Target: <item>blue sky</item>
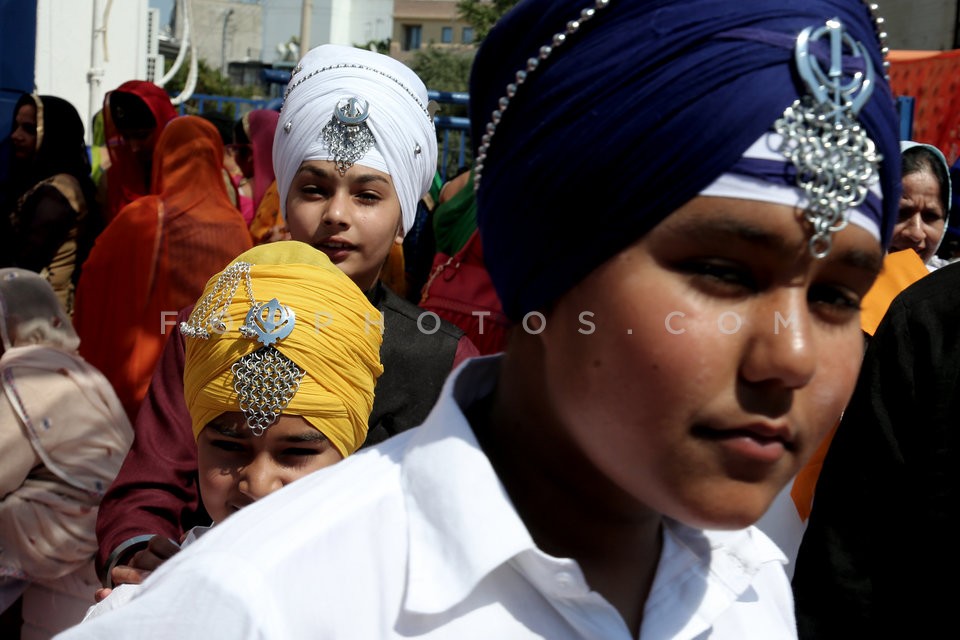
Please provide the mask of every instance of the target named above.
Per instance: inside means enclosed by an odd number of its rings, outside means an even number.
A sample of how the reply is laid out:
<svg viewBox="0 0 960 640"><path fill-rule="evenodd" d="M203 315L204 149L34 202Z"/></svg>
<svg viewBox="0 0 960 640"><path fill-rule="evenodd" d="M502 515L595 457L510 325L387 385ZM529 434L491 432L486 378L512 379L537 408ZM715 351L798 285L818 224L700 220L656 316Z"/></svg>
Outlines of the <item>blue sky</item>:
<svg viewBox="0 0 960 640"><path fill-rule="evenodd" d="M148 6L152 8L158 8L161 10L160 19L160 25L166 25L169 20L170 13L174 4L174 0L149 0Z"/></svg>

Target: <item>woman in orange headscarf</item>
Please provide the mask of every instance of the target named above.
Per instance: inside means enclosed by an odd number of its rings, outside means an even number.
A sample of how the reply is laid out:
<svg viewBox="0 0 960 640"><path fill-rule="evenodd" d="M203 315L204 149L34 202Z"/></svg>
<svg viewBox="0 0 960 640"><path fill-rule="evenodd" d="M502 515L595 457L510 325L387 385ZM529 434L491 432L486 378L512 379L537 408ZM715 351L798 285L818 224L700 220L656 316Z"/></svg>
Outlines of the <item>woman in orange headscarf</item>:
<svg viewBox="0 0 960 640"><path fill-rule="evenodd" d="M99 237L81 274L76 297L75 324L82 341L81 354L111 381L131 420L135 417L176 312L198 298L207 280L239 254L251 247L250 235L238 210L230 202L221 176L223 148L217 128L202 118L186 116L171 121L159 138L154 155L152 188L157 195L143 196L124 208Z"/></svg>

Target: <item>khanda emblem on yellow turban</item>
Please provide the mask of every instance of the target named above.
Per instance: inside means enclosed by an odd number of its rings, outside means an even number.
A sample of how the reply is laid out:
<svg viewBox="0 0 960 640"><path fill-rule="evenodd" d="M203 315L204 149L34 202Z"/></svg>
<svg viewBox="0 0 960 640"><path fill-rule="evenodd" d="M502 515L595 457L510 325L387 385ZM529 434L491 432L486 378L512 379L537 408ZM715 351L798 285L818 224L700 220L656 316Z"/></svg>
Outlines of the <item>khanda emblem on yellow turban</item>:
<svg viewBox="0 0 960 640"><path fill-rule="evenodd" d="M293 308L281 304L276 297L265 303L257 302L254 296L250 270L253 265L239 260L219 276L211 291L200 303L198 313L192 314L190 321L181 325L181 331L188 336L207 340L211 338L210 328L222 335L226 330L225 315L242 281L245 285L250 307L238 332L244 337L256 340L264 346L241 357L232 365L233 385L239 407L246 418L248 427L254 435L259 436L280 417L298 390L305 373L297 364L275 348L274 344L291 335L296 325L296 315Z"/></svg>
<svg viewBox="0 0 960 640"><path fill-rule="evenodd" d="M245 319L245 323L240 329L241 335L250 338L255 338L265 346L269 346L275 342L289 336L293 331L296 321L294 310L281 304L274 298L265 304L254 303Z"/></svg>
<svg viewBox="0 0 960 640"><path fill-rule="evenodd" d="M379 355L382 339L382 316L361 290L321 252L306 244L292 241L271 243L250 249L208 282L188 321L179 328L187 338L184 371L184 395L195 437L212 420L224 412L241 411L252 434L260 436L284 414L299 416L323 433L344 457L364 443L376 380L383 371ZM311 326L310 317L330 318L326 325Z"/></svg>

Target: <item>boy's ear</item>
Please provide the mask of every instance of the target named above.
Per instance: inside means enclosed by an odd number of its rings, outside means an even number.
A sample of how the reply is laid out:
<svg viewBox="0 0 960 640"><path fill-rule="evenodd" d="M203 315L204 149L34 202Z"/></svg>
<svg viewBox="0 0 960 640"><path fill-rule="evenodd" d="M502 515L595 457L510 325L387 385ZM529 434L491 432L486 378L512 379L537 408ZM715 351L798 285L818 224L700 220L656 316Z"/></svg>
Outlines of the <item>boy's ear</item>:
<svg viewBox="0 0 960 640"><path fill-rule="evenodd" d="M404 238L404 231L403 226L402 215L397 227L395 239L394 240L395 244L402 245Z"/></svg>

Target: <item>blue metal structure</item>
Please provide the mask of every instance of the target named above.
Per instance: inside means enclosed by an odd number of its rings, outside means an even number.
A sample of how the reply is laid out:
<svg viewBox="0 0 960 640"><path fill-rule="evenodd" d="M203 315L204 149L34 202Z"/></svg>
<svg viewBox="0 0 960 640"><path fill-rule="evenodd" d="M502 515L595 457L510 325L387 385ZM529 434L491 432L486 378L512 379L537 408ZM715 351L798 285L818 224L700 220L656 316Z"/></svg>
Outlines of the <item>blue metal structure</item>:
<svg viewBox="0 0 960 640"><path fill-rule="evenodd" d="M443 115L442 105L446 104L467 106L469 102L469 93L428 91L428 98L440 104L441 109L434 119L437 129L440 134L439 146L438 171L442 180L446 180L451 161L456 157L455 169L467 166L467 154L469 130L469 119L465 117ZM180 115L187 113L203 113L207 111L231 112L237 118L254 109L270 109L279 110L282 105L282 99L254 99L204 94L193 94L189 100L178 107ZM277 83L289 81L290 72L278 70L264 70L265 78L268 71L270 80Z"/></svg>
<svg viewBox="0 0 960 640"><path fill-rule="evenodd" d="M23 92L31 92L34 88L37 10L37 0L0 0L0 125L2 133L0 147L5 151L0 151L0 182L6 177L9 154L5 152L13 117L13 110L17 100Z"/></svg>
<svg viewBox="0 0 960 640"><path fill-rule="evenodd" d="M901 140L912 140L913 132L913 125L915 102L914 97L904 96L897 97L897 108L899 119L899 136Z"/></svg>
<svg viewBox="0 0 960 640"><path fill-rule="evenodd" d="M456 145L457 160L456 167L461 168L467 166L466 157L467 144L470 128L470 122L468 117L442 115L442 106L441 111L435 116L434 121L437 129L441 134L438 164L441 178L446 181L449 155L453 152L451 148L452 132L458 132ZM464 92L450 92L428 91L428 99L437 101L440 105L448 104L469 106L469 94Z"/></svg>

